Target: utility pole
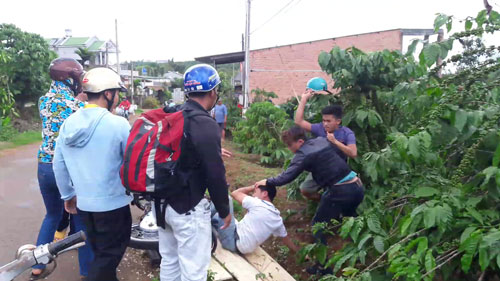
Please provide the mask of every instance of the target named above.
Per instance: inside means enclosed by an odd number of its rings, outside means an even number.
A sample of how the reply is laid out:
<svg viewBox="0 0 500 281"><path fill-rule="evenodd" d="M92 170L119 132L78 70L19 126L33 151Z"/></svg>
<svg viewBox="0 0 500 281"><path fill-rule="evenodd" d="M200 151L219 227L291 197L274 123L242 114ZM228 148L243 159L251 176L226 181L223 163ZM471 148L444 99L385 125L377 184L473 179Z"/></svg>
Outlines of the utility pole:
<svg viewBox="0 0 500 281"><path fill-rule="evenodd" d="M250 16L251 0L247 0L246 13L246 19L245 40L245 74L244 87L244 91L243 106L245 110L246 108L247 110L249 101L248 100L250 95L249 90L249 82L250 70L249 53L250 43L249 45L250 33Z"/></svg>
<svg viewBox="0 0 500 281"><path fill-rule="evenodd" d="M106 42L106 50L105 54L106 58L106 65L105 63L106 67L107 68L109 67L108 62L108 45L109 47L108 42Z"/></svg>
<svg viewBox="0 0 500 281"><path fill-rule="evenodd" d="M130 71L131 71L130 79L131 85L130 83L131 87L131 96L132 104L134 104L134 87L133 70L133 62L131 61L130 65L131 69Z"/></svg>
<svg viewBox="0 0 500 281"><path fill-rule="evenodd" d="M115 28L116 44L116 51L117 67L117 72L120 76L120 66L119 53L118 38L118 34L117 19L115 19Z"/></svg>

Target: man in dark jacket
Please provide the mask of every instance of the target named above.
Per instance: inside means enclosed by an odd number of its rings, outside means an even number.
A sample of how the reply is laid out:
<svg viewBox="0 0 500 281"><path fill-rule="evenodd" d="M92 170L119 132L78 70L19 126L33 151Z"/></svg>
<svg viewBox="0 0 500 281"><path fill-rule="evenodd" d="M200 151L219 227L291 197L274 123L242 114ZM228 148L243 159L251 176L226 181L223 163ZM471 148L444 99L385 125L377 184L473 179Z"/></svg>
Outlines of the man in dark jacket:
<svg viewBox="0 0 500 281"><path fill-rule="evenodd" d="M364 195L363 188L357 175L337 153L332 143L323 137L307 140L305 136L305 131L301 128L296 126L287 131L283 132L282 139L288 147L295 155L286 171L275 177L259 181L254 185L281 186L291 182L305 170L311 172L312 176L316 183L326 190L321 197L320 203L313 220L313 224L320 222L329 222L333 219L340 220L342 216L356 216L356 208L362 202ZM326 239L319 231L316 236L321 242L326 243Z"/></svg>
<svg viewBox="0 0 500 281"><path fill-rule="evenodd" d="M229 210L228 190L225 175L225 169L221 155L221 132L216 122L208 113L215 105L218 99L217 87L221 81L217 72L213 67L205 64L201 64L190 67L184 74L184 87L190 99L179 108L189 114L189 134L190 147L187 151L189 162L194 164L189 166L189 187L175 198L165 202L165 229L159 227L159 248L162 258L160 276L161 280L206 280L211 256L210 252L211 244L211 216L210 203L204 196L207 189L218 213L224 222L223 229L228 227L231 221ZM166 107L164 111L171 111L172 107Z"/></svg>

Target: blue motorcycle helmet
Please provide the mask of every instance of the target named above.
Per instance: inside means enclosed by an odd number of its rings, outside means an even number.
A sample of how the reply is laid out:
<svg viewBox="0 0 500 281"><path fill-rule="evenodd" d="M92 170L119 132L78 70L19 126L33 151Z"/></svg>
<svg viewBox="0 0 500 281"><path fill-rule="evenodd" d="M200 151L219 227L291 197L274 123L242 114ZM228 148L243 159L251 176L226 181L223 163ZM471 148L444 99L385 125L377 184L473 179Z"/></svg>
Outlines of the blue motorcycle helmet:
<svg viewBox="0 0 500 281"><path fill-rule="evenodd" d="M315 91L327 91L327 83L324 78L318 77L314 77L307 82L307 84L306 88Z"/></svg>
<svg viewBox="0 0 500 281"><path fill-rule="evenodd" d="M184 89L186 93L209 92L220 84L221 80L218 73L215 68L207 64L198 64L188 68L184 74Z"/></svg>

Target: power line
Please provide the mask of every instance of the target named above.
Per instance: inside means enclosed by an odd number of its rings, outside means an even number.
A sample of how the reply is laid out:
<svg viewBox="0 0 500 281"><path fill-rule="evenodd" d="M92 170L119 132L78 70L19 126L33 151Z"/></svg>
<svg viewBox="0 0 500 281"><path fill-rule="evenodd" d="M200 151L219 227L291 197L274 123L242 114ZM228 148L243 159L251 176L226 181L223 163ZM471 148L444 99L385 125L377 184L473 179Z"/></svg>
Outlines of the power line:
<svg viewBox="0 0 500 281"><path fill-rule="evenodd" d="M285 11L285 13L287 13L291 10L292 10L297 6L299 5L302 0L298 0L297 2Z"/></svg>
<svg viewBox="0 0 500 281"><path fill-rule="evenodd" d="M249 33L251 34L258 30L273 19L275 17L278 15L293 2L296 0L291 0L270 18L258 27Z"/></svg>

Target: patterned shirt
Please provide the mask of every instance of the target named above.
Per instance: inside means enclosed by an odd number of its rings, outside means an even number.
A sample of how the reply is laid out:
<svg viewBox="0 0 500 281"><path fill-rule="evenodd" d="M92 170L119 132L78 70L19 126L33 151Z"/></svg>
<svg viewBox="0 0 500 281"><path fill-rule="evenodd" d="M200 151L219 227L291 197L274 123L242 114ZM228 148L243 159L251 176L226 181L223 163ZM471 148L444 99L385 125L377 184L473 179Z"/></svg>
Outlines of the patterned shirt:
<svg viewBox="0 0 500 281"><path fill-rule="evenodd" d="M43 141L38 152L38 161L44 163L52 163L52 161L55 149L56 139L58 136L60 128L66 118L67 118L78 109L84 106L84 103L74 98L73 92L69 87L62 82L58 81L52 81L51 87L47 93L39 99L39 107L40 117L42 120L42 135Z"/></svg>

